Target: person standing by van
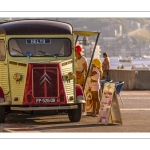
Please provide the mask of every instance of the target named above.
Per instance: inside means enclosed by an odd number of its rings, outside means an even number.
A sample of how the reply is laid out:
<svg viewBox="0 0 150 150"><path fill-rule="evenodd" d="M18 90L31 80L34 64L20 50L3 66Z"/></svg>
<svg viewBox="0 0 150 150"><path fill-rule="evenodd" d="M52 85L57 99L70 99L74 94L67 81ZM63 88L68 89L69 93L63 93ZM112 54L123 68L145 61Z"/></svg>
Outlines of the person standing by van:
<svg viewBox="0 0 150 150"><path fill-rule="evenodd" d="M87 63L87 59L83 56L81 55L82 51L82 49L80 45L77 45L75 48L76 63L76 74L77 82L75 82L83 87L84 82L85 80L85 76L87 73L87 67L88 67Z"/></svg>
<svg viewBox="0 0 150 150"><path fill-rule="evenodd" d="M93 110L92 115L94 118L97 114L98 115L100 107L100 87L101 89L100 80L101 76L102 78L103 73L102 68L102 64L100 60L96 58L97 59L95 59L92 61L92 65L90 71L90 76L91 82L89 91L90 90L92 94L93 106Z"/></svg>
<svg viewBox="0 0 150 150"><path fill-rule="evenodd" d="M110 61L110 60L107 54L108 53L103 53L103 56L104 60L102 65L104 74L103 78L104 77L106 79L110 78L109 77Z"/></svg>
<svg viewBox="0 0 150 150"><path fill-rule="evenodd" d="M83 55L82 57L82 49L80 45L77 45L75 48L76 63L76 84L78 84L83 88L84 83L85 81L85 77L87 73L87 67L88 69L87 60ZM85 112L85 104L83 104L83 112Z"/></svg>

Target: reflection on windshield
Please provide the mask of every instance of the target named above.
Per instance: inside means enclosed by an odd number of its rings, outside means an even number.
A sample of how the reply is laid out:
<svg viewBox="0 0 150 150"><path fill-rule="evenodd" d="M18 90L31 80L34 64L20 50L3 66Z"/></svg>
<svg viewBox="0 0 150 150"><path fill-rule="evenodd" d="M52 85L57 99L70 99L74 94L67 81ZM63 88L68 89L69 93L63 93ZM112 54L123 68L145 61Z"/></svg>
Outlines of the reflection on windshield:
<svg viewBox="0 0 150 150"><path fill-rule="evenodd" d="M68 39L51 39L45 38L47 39L10 39L9 42L9 52L11 56L22 56L27 57L27 56L31 57L38 56L48 56L53 57L66 56L70 56L71 54L70 40Z"/></svg>

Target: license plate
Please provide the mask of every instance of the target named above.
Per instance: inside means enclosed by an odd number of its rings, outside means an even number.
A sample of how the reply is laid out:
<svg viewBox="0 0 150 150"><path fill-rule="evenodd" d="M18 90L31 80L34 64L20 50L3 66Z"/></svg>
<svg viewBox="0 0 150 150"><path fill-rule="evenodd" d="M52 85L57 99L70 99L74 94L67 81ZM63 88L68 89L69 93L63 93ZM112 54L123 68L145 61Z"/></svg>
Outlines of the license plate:
<svg viewBox="0 0 150 150"><path fill-rule="evenodd" d="M53 103L57 102L57 98L38 98L37 100L36 98L36 103Z"/></svg>

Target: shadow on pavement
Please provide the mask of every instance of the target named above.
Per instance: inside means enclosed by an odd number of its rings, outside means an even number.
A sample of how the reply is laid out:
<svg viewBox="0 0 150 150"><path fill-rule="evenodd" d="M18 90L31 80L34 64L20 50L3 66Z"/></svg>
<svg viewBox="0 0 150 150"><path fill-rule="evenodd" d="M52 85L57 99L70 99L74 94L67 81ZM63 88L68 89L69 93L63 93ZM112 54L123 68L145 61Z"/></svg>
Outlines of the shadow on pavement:
<svg viewBox="0 0 150 150"><path fill-rule="evenodd" d="M49 115L51 116L45 115L38 115L20 114L21 115L15 114L9 114L6 118L6 120L4 124L12 124L16 123L22 125L28 125L32 127L38 125L38 127L38 128L34 128L37 130L39 129L40 130L57 129L76 128L87 128L101 126L106 126L106 125L97 124L95 120L95 123L93 124L83 124L83 123L82 119L80 122L70 122L68 116L66 115ZM49 125L49 127L39 127L44 125ZM116 124L108 124L107 126L113 126ZM83 120L84 118L89 116L83 116Z"/></svg>
<svg viewBox="0 0 150 150"><path fill-rule="evenodd" d="M86 124L82 125L72 125L58 126L44 127L43 127L39 128L41 127L35 128L34 129L42 131L46 130L55 129L61 129L59 130L63 129L67 129L80 128L88 128L102 126L106 126L106 125L94 124ZM107 126L114 126L117 124L110 124L108 125Z"/></svg>
<svg viewBox="0 0 150 150"><path fill-rule="evenodd" d="M13 123L28 125L47 125L60 124L64 124L68 123L70 124L73 122L70 122L68 117L65 113L65 116L64 114L60 115L42 115L44 114L38 115L33 115L25 114L21 114L11 113L13 114L8 114L6 117L4 125L5 124L15 124Z"/></svg>

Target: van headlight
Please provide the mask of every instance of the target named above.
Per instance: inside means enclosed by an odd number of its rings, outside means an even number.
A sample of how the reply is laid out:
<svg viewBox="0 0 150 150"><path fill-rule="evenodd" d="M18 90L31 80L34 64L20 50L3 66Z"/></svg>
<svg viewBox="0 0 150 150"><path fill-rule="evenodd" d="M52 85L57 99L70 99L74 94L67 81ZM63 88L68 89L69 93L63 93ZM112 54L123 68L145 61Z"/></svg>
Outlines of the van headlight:
<svg viewBox="0 0 150 150"><path fill-rule="evenodd" d="M70 80L74 78L75 77L74 73L70 72L67 74L68 79Z"/></svg>
<svg viewBox="0 0 150 150"><path fill-rule="evenodd" d="M74 79L75 77L74 73L70 72L68 73L69 74L63 75L63 81L67 81L67 83L71 81L70 80Z"/></svg>
<svg viewBox="0 0 150 150"><path fill-rule="evenodd" d="M16 73L13 75L13 79L17 81L20 81L22 79L22 75L18 73Z"/></svg>

